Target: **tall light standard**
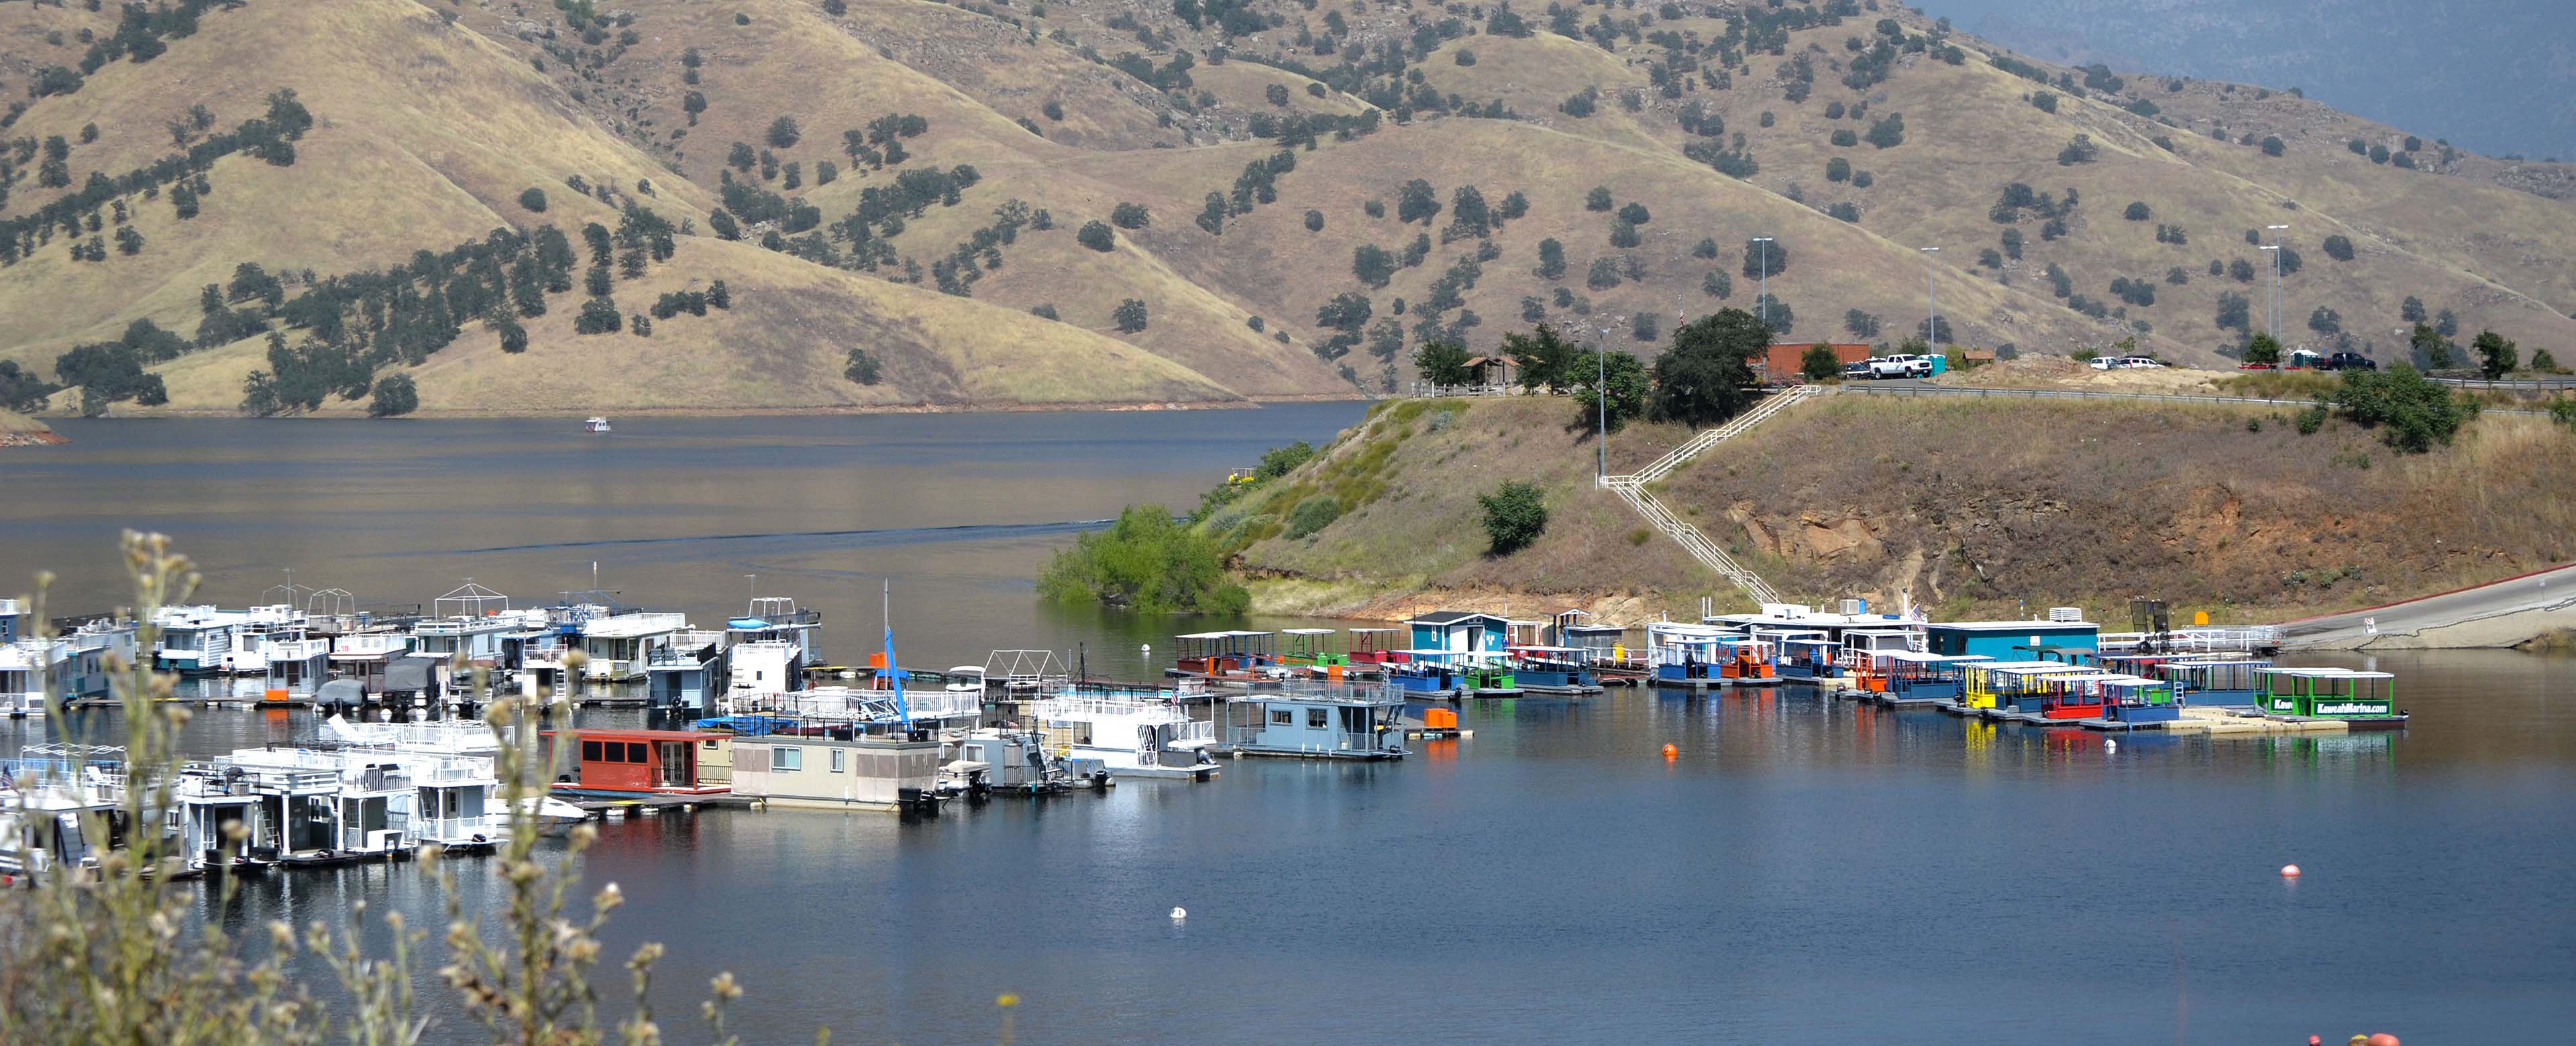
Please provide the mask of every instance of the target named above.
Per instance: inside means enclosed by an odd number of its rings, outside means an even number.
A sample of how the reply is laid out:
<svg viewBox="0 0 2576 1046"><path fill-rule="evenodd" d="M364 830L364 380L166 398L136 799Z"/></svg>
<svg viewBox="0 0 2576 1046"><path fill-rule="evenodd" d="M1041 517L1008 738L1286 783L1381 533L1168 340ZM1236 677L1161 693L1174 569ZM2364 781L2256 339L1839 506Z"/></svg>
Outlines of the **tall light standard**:
<svg viewBox="0 0 2576 1046"><path fill-rule="evenodd" d="M1595 351L1596 361L1596 383L1595 390L1598 431L1596 439L1596 487L1606 483L1606 356L1601 337L1596 337Z"/></svg>
<svg viewBox="0 0 2576 1046"><path fill-rule="evenodd" d="M1928 349L1937 351L1938 340L1937 305L1934 289L1934 272L1933 257L1941 248L1936 246L1919 248L1926 260L1927 294L1927 324L1925 341Z"/></svg>
<svg viewBox="0 0 2576 1046"><path fill-rule="evenodd" d="M1769 257L1771 249L1768 245L1774 242L1774 237L1756 237L1750 242L1766 245L1758 249L1761 257L1760 274L1760 286L1757 303L1766 331L1770 330L1767 320L1767 310L1770 299L1767 293L1767 278Z"/></svg>
<svg viewBox="0 0 2576 1046"><path fill-rule="evenodd" d="M2280 233L2288 228L2284 223L2265 227L2272 233L2272 244L2265 248L2272 252L2272 278L2271 298L2267 321L2270 331L2276 340L2280 338L2281 320L2279 313L2280 245Z"/></svg>

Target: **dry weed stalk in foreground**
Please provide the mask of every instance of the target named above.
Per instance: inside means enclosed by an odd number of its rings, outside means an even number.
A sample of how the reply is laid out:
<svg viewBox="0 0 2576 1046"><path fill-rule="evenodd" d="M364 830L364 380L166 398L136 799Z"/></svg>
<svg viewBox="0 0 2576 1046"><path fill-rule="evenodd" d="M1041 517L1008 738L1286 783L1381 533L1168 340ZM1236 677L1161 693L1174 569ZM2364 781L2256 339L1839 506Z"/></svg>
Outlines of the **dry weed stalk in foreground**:
<svg viewBox="0 0 2576 1046"><path fill-rule="evenodd" d="M393 1046L421 1041L426 1025L413 996L412 950L423 936L394 912L382 916L391 946L380 956L362 944L363 902L337 932L317 920L301 933L282 921L271 923L265 956L253 959L221 926L192 915L196 887L181 880L187 859L159 829L171 811L182 762L177 735L191 712L172 698L176 678L117 658L110 692L123 708L127 785L112 818L88 817L87 838L109 840L111 819L126 826L124 847L104 852L94 868L58 867L31 890L0 899L0 1045L193 1046L292 1046L338 1039L359 1046ZM583 824L551 864L538 860L536 807L552 775L538 737L543 712L568 716L568 704L492 693L488 671L476 670L471 692L490 695L489 720L502 742L497 767L512 828L495 856L509 895L502 930L488 939L464 916L455 883L432 846L420 854L447 894L449 963L438 971L496 1043L517 1046L646 1046L664 1041L645 999L660 945L646 944L627 963L635 998L632 1013L612 1028L600 1025L589 974L600 953L598 933L621 899L614 883L596 893L590 918L577 922L565 913L580 855L597 833ZM184 602L199 580L187 558L169 552L167 537L128 532L123 543L136 592L137 651L154 648L156 609ZM346 999L338 1015L289 968L299 948L312 951ZM742 990L729 971L715 978L703 1010L716 1042L733 1046L724 1019ZM29 617L39 640L49 640L43 597L51 576L39 575ZM50 722L67 724L61 699L47 687ZM237 829L222 854L227 861L242 842ZM23 796L39 785L26 776L14 783ZM222 898L231 899L232 880L222 877Z"/></svg>

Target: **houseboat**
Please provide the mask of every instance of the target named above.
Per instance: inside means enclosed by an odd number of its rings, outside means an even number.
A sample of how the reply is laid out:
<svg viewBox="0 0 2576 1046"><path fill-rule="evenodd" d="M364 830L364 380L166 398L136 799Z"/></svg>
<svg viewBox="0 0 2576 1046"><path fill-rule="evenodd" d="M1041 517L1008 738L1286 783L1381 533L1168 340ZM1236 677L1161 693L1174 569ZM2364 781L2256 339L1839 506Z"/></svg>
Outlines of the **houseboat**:
<svg viewBox="0 0 2576 1046"><path fill-rule="evenodd" d="M1968 665L1992 660L1982 655L1944 655L1906 650L1869 652L1871 676L1882 684L1881 689L1889 703L1957 701L1963 699L1965 670Z"/></svg>
<svg viewBox="0 0 2576 1046"><path fill-rule="evenodd" d="M2025 696L2034 701L2037 697L2022 674L2078 671L2074 667L2057 662L2029 660L2002 661L1984 660L1963 663L1963 696L1959 706L1968 709L1990 709L2010 706L2003 696L2011 693L2017 700Z"/></svg>
<svg viewBox="0 0 2576 1046"><path fill-rule="evenodd" d="M1036 703L1032 712L1054 755L1072 759L1097 759L1110 774L1123 777L1175 778L1207 782L1219 771L1208 750L1216 742L1214 722L1192 719L1185 708L1166 695L1137 692L1103 691L1099 692L1059 692Z"/></svg>
<svg viewBox="0 0 2576 1046"><path fill-rule="evenodd" d="M612 431L610 421L601 415L584 419L583 426L586 432L604 434Z"/></svg>
<svg viewBox="0 0 2576 1046"><path fill-rule="evenodd" d="M2169 681L2130 675L2109 677L2095 682L2105 697L2103 718L2116 722L2135 724L2175 722L2181 719L2182 704L2177 698L2174 685Z"/></svg>
<svg viewBox="0 0 2576 1046"><path fill-rule="evenodd" d="M1593 664L1594 648L1544 645L1515 646L1509 650L1514 685L1520 689L1541 694L1582 695L1597 694L1603 692Z"/></svg>
<svg viewBox="0 0 2576 1046"><path fill-rule="evenodd" d="M732 793L782 807L936 813L937 785L941 767L942 742L909 734L814 735L798 733L739 738L732 742Z"/></svg>
<svg viewBox="0 0 2576 1046"><path fill-rule="evenodd" d="M1272 632L1235 630L1176 635L1176 664L1165 672L1171 678L1202 680L1211 683L1242 685L1256 680L1282 678L1284 674Z"/></svg>
<svg viewBox="0 0 2576 1046"><path fill-rule="evenodd" d="M1396 651L1404 648L1405 631L1401 629L1382 627L1357 627L1347 629L1346 655L1353 665L1384 665L1393 661Z"/></svg>
<svg viewBox="0 0 2576 1046"><path fill-rule="evenodd" d="M1648 656L1652 682L1662 685L1707 686L1729 678L1724 670L1735 664L1735 647L1729 640L1741 640L1742 636L1730 629L1717 625L1656 622L1647 627Z"/></svg>
<svg viewBox="0 0 2576 1046"><path fill-rule="evenodd" d="M1476 654L1440 649L1409 649L1392 652L1396 659L1386 670L1387 681L1407 693L1458 700L1469 697L1506 698L1519 696L1523 691L1513 670L1503 661L1504 654Z"/></svg>
<svg viewBox="0 0 2576 1046"><path fill-rule="evenodd" d="M2001 660L2037 659L2042 651L2090 651L2098 648L2099 625L2083 621L2051 619L1929 623L1923 626L1926 643L1924 650L1947 655L1980 654Z"/></svg>
<svg viewBox="0 0 2576 1046"><path fill-rule="evenodd" d="M1077 768L1073 761L1050 755L1044 736L1039 731L1003 728L978 728L948 741L940 771L941 794L1040 796L1059 793L1080 787L1105 788L1114 780L1105 768Z"/></svg>
<svg viewBox="0 0 2576 1046"><path fill-rule="evenodd" d="M2207 659L2165 662L2157 667L2157 673L2174 684L2178 698L2189 706L2250 707L2260 705L2264 692L2263 673L2274 667L2270 660L2240 659Z"/></svg>
<svg viewBox="0 0 2576 1046"><path fill-rule="evenodd" d="M2353 729L2381 729L2402 727L2410 716L2394 706L2393 673L2339 668L2270 668L2259 673L2265 687L2258 706L2264 712L2344 721Z"/></svg>
<svg viewBox="0 0 2576 1046"><path fill-rule="evenodd" d="M190 677L224 672L234 651L234 632L247 623L248 615L211 606L179 606L158 608L152 620L158 631L152 652L154 669Z"/></svg>
<svg viewBox="0 0 2576 1046"><path fill-rule="evenodd" d="M1409 754L1402 746L1402 690L1393 685L1292 684L1288 692L1262 695L1226 706L1227 751L1233 755L1362 760L1394 760Z"/></svg>
<svg viewBox="0 0 2576 1046"><path fill-rule="evenodd" d="M560 795L590 798L723 795L730 791L732 734L704 731L585 729L544 732L549 744L575 744L570 761L550 760L550 766L572 765L551 787Z"/></svg>
<svg viewBox="0 0 2576 1046"><path fill-rule="evenodd" d="M122 823L121 794L125 783L125 749L116 747L50 743L25 746L12 761L0 765L0 885L32 883L50 875L95 868L102 853L119 845L129 826Z"/></svg>
<svg viewBox="0 0 2576 1046"><path fill-rule="evenodd" d="M1779 662L1779 675L1786 680L1824 680L1838 678L1844 674L1842 666L1837 663L1837 655L1843 650L1839 640L1814 633L1779 639L1779 646L1782 652Z"/></svg>
<svg viewBox="0 0 2576 1046"><path fill-rule="evenodd" d="M172 783L167 829L174 840L173 848L194 872L258 872L275 863L254 853L274 853L275 827L265 820L262 798L244 769L207 763L188 763Z"/></svg>
<svg viewBox="0 0 2576 1046"><path fill-rule="evenodd" d="M260 802L260 820L275 831L248 850L252 859L290 865L318 865L403 856L411 848L407 814L412 784L400 763L381 754L355 751L329 752L297 748L239 749L216 760L217 771L238 770Z"/></svg>
<svg viewBox="0 0 2576 1046"><path fill-rule="evenodd" d="M1993 704L1977 706L2049 719L2074 719L2098 717L2101 711L2099 699L2086 694L2082 681L2110 675L2098 669L2055 662L2033 662L1984 670L1970 669L1972 675L1982 675Z"/></svg>

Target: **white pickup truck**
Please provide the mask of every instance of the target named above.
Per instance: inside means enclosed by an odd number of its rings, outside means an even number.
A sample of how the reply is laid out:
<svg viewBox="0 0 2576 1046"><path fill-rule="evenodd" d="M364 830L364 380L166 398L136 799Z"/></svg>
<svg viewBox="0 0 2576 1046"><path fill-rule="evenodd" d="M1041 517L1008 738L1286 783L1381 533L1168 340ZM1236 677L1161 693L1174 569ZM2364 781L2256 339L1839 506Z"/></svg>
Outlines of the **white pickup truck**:
<svg viewBox="0 0 2576 1046"><path fill-rule="evenodd" d="M1908 354L1895 354L1890 356L1873 358L1868 361L1869 375L1872 379L1922 378L1932 376L1933 364L1927 356Z"/></svg>

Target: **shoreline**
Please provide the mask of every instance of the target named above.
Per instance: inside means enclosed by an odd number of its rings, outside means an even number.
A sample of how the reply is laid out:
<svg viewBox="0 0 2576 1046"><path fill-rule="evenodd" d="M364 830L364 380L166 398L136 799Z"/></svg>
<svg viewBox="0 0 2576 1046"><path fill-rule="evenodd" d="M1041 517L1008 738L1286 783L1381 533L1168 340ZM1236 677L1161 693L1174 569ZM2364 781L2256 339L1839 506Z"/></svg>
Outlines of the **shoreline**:
<svg viewBox="0 0 2576 1046"><path fill-rule="evenodd" d="M105 420L236 418L247 420L285 420L308 419L385 421L529 418L578 420L587 416L697 418L1068 412L1122 412L1248 410L1275 404L1334 402L1374 403L1377 398L1354 393L1263 396L1213 401L1110 401L1094 403L957 403L872 406L828 406L721 409L574 407L544 411L420 410L390 418L372 418L361 408L337 408L260 418L222 410L124 410L112 412ZM75 415L52 415L71 420Z"/></svg>

